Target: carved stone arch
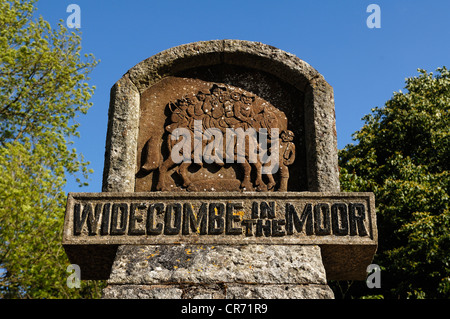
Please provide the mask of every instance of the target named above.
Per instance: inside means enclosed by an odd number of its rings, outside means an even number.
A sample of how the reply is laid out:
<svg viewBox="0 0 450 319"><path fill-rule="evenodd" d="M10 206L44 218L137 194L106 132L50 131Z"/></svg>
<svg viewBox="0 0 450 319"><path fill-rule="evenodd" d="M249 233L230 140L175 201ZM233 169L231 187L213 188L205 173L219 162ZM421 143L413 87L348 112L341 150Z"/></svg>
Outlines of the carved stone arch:
<svg viewBox="0 0 450 319"><path fill-rule="evenodd" d="M288 116L293 126L301 128L301 144L300 151L304 157L303 167L305 182L296 184L295 191L326 191L335 192L339 191L339 183L333 90L320 73L308 64L294 55L274 47L262 43L239 40L213 40L182 45L163 51L141 62L129 70L111 89L111 102L107 138L116 147L110 151L110 145L106 145L106 149L102 191L129 192L135 191L135 174L138 170L137 161L139 154L138 148L140 112L143 96L147 90L155 85L162 85L164 79L180 76L218 82L238 86L249 83L246 89L260 95L264 98L277 100L276 89L281 88L292 93L289 98L295 117ZM254 71L252 81L233 82L227 74L247 75ZM208 78L208 70L213 70L215 74L222 74L222 79ZM273 94L267 94L267 85L276 82ZM257 87L258 79L265 81L265 87ZM282 104L288 104L286 98ZM290 106L283 106L286 110Z"/></svg>

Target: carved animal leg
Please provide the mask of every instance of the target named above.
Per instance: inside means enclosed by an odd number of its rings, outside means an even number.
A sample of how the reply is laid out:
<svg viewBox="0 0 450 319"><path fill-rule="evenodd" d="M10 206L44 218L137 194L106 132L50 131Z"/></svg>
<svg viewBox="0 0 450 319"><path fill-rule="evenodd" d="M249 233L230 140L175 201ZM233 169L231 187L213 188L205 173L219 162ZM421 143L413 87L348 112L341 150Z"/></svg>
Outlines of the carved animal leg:
<svg viewBox="0 0 450 319"><path fill-rule="evenodd" d="M284 165L280 165L280 185L278 191L285 192L287 191L287 187L288 183L289 175L288 167Z"/></svg>
<svg viewBox="0 0 450 319"><path fill-rule="evenodd" d="M254 162L254 166L256 170L256 175L255 186L257 191L265 191L267 190L267 186L265 184L262 179L262 165L258 160L255 164Z"/></svg>
<svg viewBox="0 0 450 319"><path fill-rule="evenodd" d="M244 171L244 177L242 182L241 183L241 188L245 191L249 191L253 190L253 187L250 178L251 172L251 168L250 164L246 161L240 164L243 167Z"/></svg>
<svg viewBox="0 0 450 319"><path fill-rule="evenodd" d="M187 190L191 192L196 192L201 190L194 184L196 183L192 183L192 182L188 177L189 181L189 185L187 186ZM199 163L200 168L203 167L203 163Z"/></svg>
<svg viewBox="0 0 450 319"><path fill-rule="evenodd" d="M189 187L192 182L189 177L188 171L188 167L192 164L189 162L182 162L180 166L178 171L181 176L183 180L183 187Z"/></svg>
<svg viewBox="0 0 450 319"><path fill-rule="evenodd" d="M170 168L175 165L175 164L170 156L162 163L162 164L159 169L159 179L156 188L159 191L169 191L170 189L166 186L167 173Z"/></svg>
<svg viewBox="0 0 450 319"><path fill-rule="evenodd" d="M278 190L278 191L285 192L287 191L288 178L284 177L281 177L280 180L280 186Z"/></svg>
<svg viewBox="0 0 450 319"><path fill-rule="evenodd" d="M269 183L267 185L267 190L269 191L273 191L276 184L276 183L274 179L272 174L267 174L268 180L269 178Z"/></svg>
<svg viewBox="0 0 450 319"><path fill-rule="evenodd" d="M141 167L143 171L149 172L158 168L158 167L161 163L161 157L160 153L161 147L161 142L159 138L152 137L148 140L143 148L144 161Z"/></svg>

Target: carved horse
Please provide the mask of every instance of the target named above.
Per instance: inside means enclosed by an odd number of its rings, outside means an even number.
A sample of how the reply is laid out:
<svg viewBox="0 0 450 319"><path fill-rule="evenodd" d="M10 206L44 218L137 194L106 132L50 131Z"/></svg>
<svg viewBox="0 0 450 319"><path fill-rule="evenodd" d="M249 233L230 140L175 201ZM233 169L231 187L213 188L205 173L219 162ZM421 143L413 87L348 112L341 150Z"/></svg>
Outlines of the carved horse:
<svg viewBox="0 0 450 319"><path fill-rule="evenodd" d="M219 161L215 155L213 163L221 167L231 162L241 167L243 171L243 178L240 184L240 188L245 191L253 190L251 179L252 164L256 170L255 187L257 191L273 190L275 183L269 175L269 185L265 184L262 179L262 165L259 154L268 151L262 149L256 140L252 140L252 146L257 148L250 150L250 137L244 134L244 153L235 146L231 151L228 147L229 141L223 142L223 136L228 128L239 129L246 129L250 127L254 129L264 128L270 133L271 129L280 127L275 115L260 105L252 105L255 100L254 96L232 92L231 97L234 101L227 99L226 89L215 85L211 90L212 95L207 95L206 98L199 98L201 91L197 96L197 103L195 97L186 97L168 105L171 112L171 124L165 127L169 134L166 140L166 144L169 151L169 156L163 160L161 156L161 140L153 137L148 140L143 150L143 163L140 170L148 172L159 169L159 176L156 188L161 191L168 191L168 170L179 164L177 171L183 181L183 186L191 191L198 191L192 182L188 170L193 161L202 168L205 157L199 161L194 158L200 154L204 155L204 148L210 146L203 137L203 127L210 143L216 144L216 135L207 129L218 130L220 134L222 151L227 156L219 156ZM184 154L183 160L175 162L173 156L174 146L181 142L175 139L173 133L178 127L189 133L189 138L184 134L184 143L191 142L190 154ZM196 133L200 132L201 136L201 142L195 140ZM192 124L197 119L202 124L199 128ZM213 111L223 111L217 116ZM214 146L213 153L219 150ZM207 164L212 162L206 159ZM203 109L204 115L200 114ZM223 163L225 158L227 163Z"/></svg>
<svg viewBox="0 0 450 319"><path fill-rule="evenodd" d="M173 140L169 133L166 140L169 150L169 156L162 161L156 161L160 165L155 165L155 161L156 154L150 150L161 149L161 143L154 138L149 139L144 148L146 152L144 155L145 160L141 166L144 171L148 172L158 169L159 173L158 181L156 189L160 191L169 191L168 182L168 171L175 166L179 165L177 172L182 178L184 187L191 191L197 191L189 176L188 169L195 161L194 155L196 154L195 147L202 147L200 151L202 155L206 143L204 139L201 143L194 144L194 140L193 133L190 143L195 146L191 148L190 161L183 160L181 163L176 163L171 155L173 148L179 141ZM238 154L235 147L232 154L228 153L228 159L232 159L232 165L239 165L243 171L243 178L239 187L245 191L253 190L253 185L251 181L251 171L252 167L249 160L249 155L248 148L246 147L244 156ZM256 162L252 163L256 171L256 175L255 186L257 191L265 191L266 187L261 177L262 165L257 155ZM213 162L223 168L226 163L218 161ZM226 143L223 143L223 154L226 154ZM205 164L203 162L194 163L201 167ZM212 139L209 143L215 143Z"/></svg>

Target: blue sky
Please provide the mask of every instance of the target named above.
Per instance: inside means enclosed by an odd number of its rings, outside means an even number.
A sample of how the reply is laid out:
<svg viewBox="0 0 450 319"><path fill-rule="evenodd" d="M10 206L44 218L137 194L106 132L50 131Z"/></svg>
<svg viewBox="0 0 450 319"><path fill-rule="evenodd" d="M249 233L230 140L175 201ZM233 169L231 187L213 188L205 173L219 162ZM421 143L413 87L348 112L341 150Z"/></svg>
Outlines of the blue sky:
<svg viewBox="0 0 450 319"><path fill-rule="evenodd" d="M91 74L90 84L97 87L92 100L93 106L86 115L78 118L81 137L75 140L74 146L89 161L94 172L90 178L88 187L79 188L72 178L68 180L66 192L100 192L101 188L110 88L129 69L143 60L163 50L186 43L214 39L237 39L262 42L294 54L318 70L334 88L338 141L339 150L352 141L351 134L363 126L362 117L370 112L371 108L384 105L394 91L403 90L405 78L417 75L417 67L433 72L437 67L450 65L450 0L417 1L412 0L370 1L355 0L291 1L280 0L276 1L211 1L89 0L40 0L37 4L37 15L42 15L55 28L60 19L65 22L70 14L66 10L69 4L77 4L81 9L82 48L84 53L93 53L101 62ZM365 12L370 3L378 4L381 10L381 28L369 29L366 24L366 19L371 13Z"/></svg>

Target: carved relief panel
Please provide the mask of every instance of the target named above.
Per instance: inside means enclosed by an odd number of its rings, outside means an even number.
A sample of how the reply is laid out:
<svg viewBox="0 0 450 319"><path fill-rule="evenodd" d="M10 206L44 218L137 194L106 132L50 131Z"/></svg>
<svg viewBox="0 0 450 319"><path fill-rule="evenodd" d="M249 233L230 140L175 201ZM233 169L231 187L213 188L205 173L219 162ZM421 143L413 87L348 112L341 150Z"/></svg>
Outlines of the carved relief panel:
<svg viewBox="0 0 450 319"><path fill-rule="evenodd" d="M302 190L304 183L301 179L305 164L302 154L302 138L301 107L292 106L292 94L285 94L277 100L276 96L282 92L266 92L266 98L254 93L262 90L265 86L251 87L257 82L247 78L240 84L237 76L224 77L213 79L203 76L208 73L200 69L195 77L174 76L165 78L145 91L141 96L141 108L138 145L138 171L136 175L136 191L275 191ZM292 107L297 118L295 122L288 120L292 114ZM290 178L297 181L289 182ZM302 101L296 101L298 106Z"/></svg>

